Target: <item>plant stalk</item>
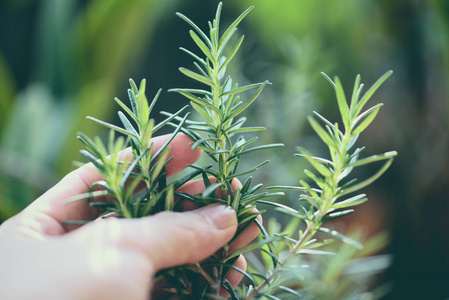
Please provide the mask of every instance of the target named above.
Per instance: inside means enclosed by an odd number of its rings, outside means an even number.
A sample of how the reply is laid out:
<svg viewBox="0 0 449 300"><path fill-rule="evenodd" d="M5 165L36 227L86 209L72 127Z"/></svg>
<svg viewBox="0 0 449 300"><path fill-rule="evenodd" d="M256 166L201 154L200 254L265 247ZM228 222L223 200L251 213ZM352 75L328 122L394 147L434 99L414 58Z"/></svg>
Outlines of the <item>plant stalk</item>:
<svg viewBox="0 0 449 300"><path fill-rule="evenodd" d="M282 269L297 253L300 250L304 243L312 238L314 234L314 230L316 226L315 223L310 222L302 236L297 242L292 250L278 263L276 267L268 278L268 279L264 281L255 288L253 290L250 295L245 300L250 300L259 294L265 286L274 280Z"/></svg>

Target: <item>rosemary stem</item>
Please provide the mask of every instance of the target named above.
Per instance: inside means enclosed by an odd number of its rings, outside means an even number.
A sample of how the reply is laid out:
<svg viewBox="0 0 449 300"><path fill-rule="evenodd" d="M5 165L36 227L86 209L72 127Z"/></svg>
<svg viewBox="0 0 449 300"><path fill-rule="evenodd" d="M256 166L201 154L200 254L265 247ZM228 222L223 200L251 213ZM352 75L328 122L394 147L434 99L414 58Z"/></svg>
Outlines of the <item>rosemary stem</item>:
<svg viewBox="0 0 449 300"><path fill-rule="evenodd" d="M305 242L311 238L314 234L314 228L316 227L314 223L309 223L301 238L297 241L293 249L278 263L276 267L266 281L264 281L256 287L246 299L249 300L258 295L265 286L274 280L282 269L297 253L301 248Z"/></svg>

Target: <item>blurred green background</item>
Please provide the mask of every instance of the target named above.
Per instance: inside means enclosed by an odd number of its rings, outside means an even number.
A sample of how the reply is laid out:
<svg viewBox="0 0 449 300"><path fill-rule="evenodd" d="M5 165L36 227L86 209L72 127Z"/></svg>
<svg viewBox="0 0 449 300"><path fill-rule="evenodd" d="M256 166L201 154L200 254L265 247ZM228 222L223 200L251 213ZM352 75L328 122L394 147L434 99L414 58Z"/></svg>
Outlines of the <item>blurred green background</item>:
<svg viewBox="0 0 449 300"><path fill-rule="evenodd" d="M349 93L358 73L367 87L389 69L395 73L379 90L373 100L385 104L374 123L360 139L359 144L367 146L366 155L397 149L400 154L389 171L366 191L371 200L345 221L344 226L361 227L368 236L386 230L390 231L391 241L385 252L393 254L393 264L381 280L393 283L388 299L447 299L449 292L446 286L449 279L449 118L449 0L314 0L230 0L224 2L223 21L228 23L250 5L256 6L238 30L247 37L233 67L233 76L240 84L268 79L273 83L252 107L248 124L268 127L259 137L264 142L283 142L286 146L280 151L258 154L271 157L272 163L257 176L266 185L295 185L302 176L303 162L292 155L298 145L319 153L323 149L304 120L315 110L337 122L338 112L332 88L320 74L321 70L332 77L338 74ZM84 119L88 115L113 122L116 117L113 96L125 100L129 77L139 81L146 77L149 99L161 88L165 89L156 108L173 112L187 103L185 99L165 91L173 87L191 87L192 83L176 71L179 66L191 67L191 58L177 50L180 46L195 50L188 34L189 27L174 14L179 10L205 29L219 2L194 0L1 0L0 5L0 222L17 213L74 168L73 161L82 158L77 154L82 145L76 140L76 131L105 136L105 129ZM357 174L362 177L374 171L369 169ZM254 161L262 161L265 157L253 157Z"/></svg>

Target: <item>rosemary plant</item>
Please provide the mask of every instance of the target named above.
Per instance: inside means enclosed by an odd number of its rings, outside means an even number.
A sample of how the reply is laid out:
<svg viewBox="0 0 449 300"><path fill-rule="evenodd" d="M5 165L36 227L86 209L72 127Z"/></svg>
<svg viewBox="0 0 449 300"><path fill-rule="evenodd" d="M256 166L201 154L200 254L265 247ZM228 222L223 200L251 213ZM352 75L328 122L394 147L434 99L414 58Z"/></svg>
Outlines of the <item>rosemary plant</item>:
<svg viewBox="0 0 449 300"><path fill-rule="evenodd" d="M245 11L220 35L220 21L222 2L217 7L215 19L209 23L209 36L204 33L195 23L181 13L176 14L191 26L190 35L202 54L198 56L191 51L184 48L179 48L194 58L195 71L184 68L178 69L186 76L205 85L208 89L171 89L170 92L176 92L186 97L195 111L204 119L200 121L186 121L187 127L180 129L194 141L192 147L202 149L210 158L215 165L202 166L192 165L195 170L189 178L201 173L206 189L201 195L189 195L177 193L180 197L196 202L199 206L215 203L221 203L233 207L237 214L239 225L239 229L234 238L214 257L206 265L217 265L212 271L214 284L206 280L205 287L200 287L200 291L194 291L190 284L188 290L185 283L183 289L187 289L194 300L200 295L204 295L217 297L221 288L225 288L229 293L233 294L233 289L225 277L230 268L236 269L246 275L243 270L239 270L233 265L240 254L250 251L271 240L271 238L247 246L232 253L228 253L229 246L251 223L255 222L257 217L261 212L255 210L255 204L258 200L280 194L263 192L257 193L263 184L252 185L252 177L248 178L240 189L232 190L232 181L241 176L251 174L270 161L266 160L247 170L239 171L239 163L243 156L256 151L283 146L283 144L273 144L248 147L256 141L257 137L246 139L242 134L266 129L262 127L243 127L246 119L242 114L258 97L269 81L242 86L232 82L231 76L226 75L226 70L242 43L245 36L240 37L234 45L231 41L237 26L252 9L252 6ZM255 90L248 100L241 100L241 94L250 90Z"/></svg>
<svg viewBox="0 0 449 300"><path fill-rule="evenodd" d="M239 225L235 237L226 245L206 261L191 265L175 267L159 272L155 280L171 296L176 296L182 299L220 299L220 290L225 289L232 299L249 299L265 297L271 299L285 299L279 295L288 295L295 299L305 294L298 283L288 284L285 275L288 265L305 254L321 254L329 252L316 249L326 245L328 241L319 241L314 237L317 232L328 234L358 249L362 248L361 243L333 230L322 226L324 222L352 213L353 207L367 201L366 194L354 194L374 181L388 169L397 153L393 151L358 159L364 147L353 149L359 136L375 118L382 104L363 110L367 102L383 82L391 75L391 71L386 73L362 96L363 85L358 75L348 104L339 78L332 80L324 74L335 90L343 125L332 123L318 113L309 118L310 125L329 149L329 159L317 157L300 147L297 156L307 159L314 171L304 170L310 181L301 180L299 187L277 186L269 189L301 191L298 209L264 199L284 194L280 192L261 192L262 183L254 184L250 175L240 187L233 189L233 181L251 174L270 161L266 160L251 168L241 170L240 161L248 154L261 150L284 146L279 144L253 146L258 136L250 138L246 135L266 129L262 127L246 127L244 112L259 96L269 82L238 86L227 73L227 68L242 44L244 37L233 39L238 25L253 7L248 8L225 30L220 29L222 3L219 3L214 21L210 22L208 35L192 21L181 13L176 14L191 26L190 35L201 54L180 48L194 59L195 71L185 68L179 69L184 75L204 85L204 89L177 88L169 91L184 95L201 120L187 120L188 115L180 116L185 108L175 113L162 112L167 118L157 126L149 116L159 96L160 90L149 104L145 94L145 80L138 86L130 79L131 87L128 91L131 109L117 98L117 103L123 111L118 112L123 128L91 117L88 118L111 129L107 146L97 137L91 139L82 133L78 136L87 148L80 153L104 175L104 179L93 184L90 192L71 199L71 201L89 198L91 206L102 207L106 213L114 213L123 218L135 218L153 214L165 210L182 210L182 201L192 201L199 206L217 203L230 206L236 211ZM168 184L164 167L170 160L167 146L178 132L182 132L192 139L192 148L200 149L212 160L210 165L190 165L192 171L184 177ZM270 205L291 217L289 225L281 232L267 231L257 218L263 212L256 209L257 203ZM258 249L267 269L261 272L250 266L248 272L233 266L239 256ZM229 252L230 244L254 222L260 229L259 240L233 252ZM353 168L380 161L385 161L384 165L372 176L361 182L347 179ZM155 152L150 142L152 135L165 125L173 126L175 130L163 147ZM199 176L203 179L205 189L202 194L191 195L178 191L181 186ZM231 269L244 275L245 279L239 288L234 289L225 277ZM100 196L112 197L112 201L94 200ZM123 135L116 139L115 131ZM301 221L306 225L300 230ZM293 234L299 231L299 237Z"/></svg>
<svg viewBox="0 0 449 300"><path fill-rule="evenodd" d="M397 155L397 151L392 151L359 159L359 155L363 151L364 147L351 150L355 145L360 134L369 126L376 116L382 104L378 104L364 111L363 110L367 102L378 88L393 72L389 71L382 76L362 97L361 95L363 87L359 74L356 78L350 104L348 105L342 85L337 76L334 81L323 73L335 89L339 109L342 119L343 131L339 129L339 123L332 123L315 111L316 117L323 122L324 126L319 123L315 118L309 117L309 123L317 134L329 149L330 159L323 158L314 156L303 148L299 148L299 153L295 156L304 157L316 171L304 170L305 175L310 178L312 185L301 179L299 187L278 186L270 188L295 190L301 192L299 199L301 204L298 210L281 204L261 200L258 202L276 206L278 210L304 222L306 228L299 231L299 239L280 235L283 240L290 245L290 249L285 255L281 256L274 251L269 252L274 259L274 269L268 272L258 286L246 290L245 299L251 299L257 296L264 295L277 299L274 295L280 292L298 296L300 292L281 285L278 277L287 264L295 257L302 254L330 254L314 248L323 246L327 243L319 242L313 238L317 232L321 232L359 249L364 248L359 242L348 237L341 233L322 226L323 222L339 218L355 211L351 208L367 201L366 194L353 194L369 185L382 175L392 163L393 157ZM386 161L376 173L360 183L356 179L346 180L354 168L379 161ZM293 230L288 230L290 235Z"/></svg>
<svg viewBox="0 0 449 300"><path fill-rule="evenodd" d="M90 201L90 205L103 208L106 213L116 213L119 217L130 218L135 218L153 214L163 210L171 210L174 204L173 185L167 184L164 166L172 159L168 157L169 152L167 146L179 131L187 118L188 114L182 119L178 127L164 145L157 151L153 151L153 144L149 144L153 134L181 113L186 107L156 125L149 116L160 94L160 89L150 104L145 95L146 80L142 80L139 89L133 80L129 80L131 87L128 91L131 109L116 97L115 100L125 113L119 110L118 115L124 127L120 127L91 117L87 118L111 129L107 146L104 145L100 138L96 137L92 140L82 133L77 134L79 139L88 149L79 152L104 175L104 179L93 184L91 188L91 192L68 200L71 201L88 198L92 200L99 196L111 196L114 201ZM139 196L135 196L138 187L144 185L145 191ZM115 132L121 133L124 137L115 138ZM130 144L132 155L125 150Z"/></svg>

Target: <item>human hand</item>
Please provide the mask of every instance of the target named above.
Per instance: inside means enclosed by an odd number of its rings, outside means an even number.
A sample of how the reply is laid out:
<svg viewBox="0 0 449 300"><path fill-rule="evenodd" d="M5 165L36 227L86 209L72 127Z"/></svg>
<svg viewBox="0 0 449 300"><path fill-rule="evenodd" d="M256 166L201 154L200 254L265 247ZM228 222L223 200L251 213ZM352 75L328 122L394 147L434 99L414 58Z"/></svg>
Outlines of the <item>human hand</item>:
<svg viewBox="0 0 449 300"><path fill-rule="evenodd" d="M56 185L16 216L8 220L0 226L0 290L3 299L149 299L153 275L159 270L173 266L198 262L207 258L230 240L238 227L234 210L218 205L214 205L183 213L165 212L149 217L129 220L113 218L99 219L78 229L62 223L67 220L95 220L98 216L98 211L83 200L68 204L63 204L66 199L87 192L95 181L101 180L101 176L92 165L88 164L69 174ZM175 174L198 159L201 152L190 148L190 140L184 135L180 134L171 142L170 156L175 158L166 165L167 177ZM257 226L251 226L234 241L230 248L236 249L246 245L258 234ZM205 189L201 180L185 184L184 191L190 193L198 193ZM227 278L233 286L237 285L242 275L235 271L230 271ZM163 145L169 136L162 136L152 140L155 150ZM245 259L241 256L235 265L242 269L246 268ZM236 187L241 183L235 181Z"/></svg>

